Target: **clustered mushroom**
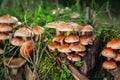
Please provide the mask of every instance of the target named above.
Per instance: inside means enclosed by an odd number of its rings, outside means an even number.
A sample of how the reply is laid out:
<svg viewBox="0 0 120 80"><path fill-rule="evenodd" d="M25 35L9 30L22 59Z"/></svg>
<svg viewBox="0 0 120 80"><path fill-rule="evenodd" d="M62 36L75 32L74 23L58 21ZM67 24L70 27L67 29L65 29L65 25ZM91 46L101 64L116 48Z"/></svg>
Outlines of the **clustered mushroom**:
<svg viewBox="0 0 120 80"><path fill-rule="evenodd" d="M17 18L8 14L1 16L0 17L0 40L2 41L3 45L5 44L5 40L11 39L10 38L9 33L11 33L13 29L13 28L19 25L20 25L20 23Z"/></svg>
<svg viewBox="0 0 120 80"><path fill-rule="evenodd" d="M106 46L106 49L105 47L101 53L102 55L103 56L107 58L107 60L103 62L103 68L110 70L111 69L115 69L117 66L117 62L120 61L120 38L114 38L108 42Z"/></svg>
<svg viewBox="0 0 120 80"><path fill-rule="evenodd" d="M94 40L95 40L95 36L93 27L90 25L86 23L84 23L81 25L78 24L73 22L56 21L55 21L53 22L49 22L51 23L46 24L46 27L51 28L55 28L56 30L56 35L53 39L51 43L49 43L48 48L51 52L55 52L53 51L57 50L61 53L63 53L68 57L66 58L72 62L79 61L82 59L80 58L86 55L87 47L88 45L92 45Z"/></svg>
<svg viewBox="0 0 120 80"><path fill-rule="evenodd" d="M5 40L9 39L9 41L13 46L17 46L19 49L20 47L19 52L21 56L21 57L18 56L14 57L14 55L8 58L8 57L5 58L4 63L4 64L12 75L16 75L18 71L18 68L22 67L26 62L26 60L28 61L33 60L33 64L36 59L35 59L37 52L34 56L33 52L34 53L33 51L35 50L35 42L38 42L39 38L40 35L44 33L44 28L40 26L34 26L33 28L29 26L24 26L15 30L15 27L21 24L21 22L19 22L17 18L8 14L1 16L0 19L0 41L1 39L4 43L5 41ZM0 54L3 54L4 52L4 50L0 48ZM12 35L10 34L13 33ZM31 55L32 53L32 57Z"/></svg>
<svg viewBox="0 0 120 80"><path fill-rule="evenodd" d="M20 48L20 52L21 56L28 60L30 57L30 55L33 51L35 47L35 43L34 42L39 40L39 35L40 35L44 32L44 28L40 26L36 26L32 28L28 26L23 26L23 27L18 29L18 30L15 31L13 39L11 40L11 44L17 46L21 47ZM35 40L33 39L35 36ZM33 40L34 41L31 40L32 38Z"/></svg>

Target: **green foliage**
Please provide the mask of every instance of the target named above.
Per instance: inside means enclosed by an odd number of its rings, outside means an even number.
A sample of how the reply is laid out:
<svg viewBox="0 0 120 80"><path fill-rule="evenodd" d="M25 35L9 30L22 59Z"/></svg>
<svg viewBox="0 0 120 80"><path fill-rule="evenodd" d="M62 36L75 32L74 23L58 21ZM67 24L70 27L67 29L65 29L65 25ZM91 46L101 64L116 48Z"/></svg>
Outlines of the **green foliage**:
<svg viewBox="0 0 120 80"><path fill-rule="evenodd" d="M81 67L82 66L82 62L80 61L76 61L75 64L76 66Z"/></svg>
<svg viewBox="0 0 120 80"><path fill-rule="evenodd" d="M63 63L63 68L67 74L70 74L71 72L69 68L64 64Z"/></svg>
<svg viewBox="0 0 120 80"><path fill-rule="evenodd" d="M0 79L2 80L4 75L5 70L4 67L3 68L0 64Z"/></svg>
<svg viewBox="0 0 120 80"><path fill-rule="evenodd" d="M58 49L57 51L56 49L53 53L55 56L59 53Z"/></svg>

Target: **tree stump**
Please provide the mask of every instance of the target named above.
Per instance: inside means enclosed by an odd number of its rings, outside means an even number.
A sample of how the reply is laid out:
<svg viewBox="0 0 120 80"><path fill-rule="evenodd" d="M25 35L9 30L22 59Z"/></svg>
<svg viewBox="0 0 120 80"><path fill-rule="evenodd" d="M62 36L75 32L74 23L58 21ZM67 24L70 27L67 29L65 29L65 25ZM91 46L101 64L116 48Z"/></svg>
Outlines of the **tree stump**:
<svg viewBox="0 0 120 80"><path fill-rule="evenodd" d="M66 58L66 55L62 53L59 53L59 55L55 56L51 53L50 54L53 58L59 65L62 69L62 66L60 65L64 64L64 62L61 60L65 60L66 61L65 65L66 64L71 71L72 76L76 79L74 80L88 80L90 79L86 76L89 75L92 70L93 70L96 65L99 55L99 52L100 54L102 47L102 42L103 44L102 39L102 37L96 37L95 41L94 41L93 45L91 45L88 49L87 55L83 57L82 61L83 65L79 68L78 68Z"/></svg>

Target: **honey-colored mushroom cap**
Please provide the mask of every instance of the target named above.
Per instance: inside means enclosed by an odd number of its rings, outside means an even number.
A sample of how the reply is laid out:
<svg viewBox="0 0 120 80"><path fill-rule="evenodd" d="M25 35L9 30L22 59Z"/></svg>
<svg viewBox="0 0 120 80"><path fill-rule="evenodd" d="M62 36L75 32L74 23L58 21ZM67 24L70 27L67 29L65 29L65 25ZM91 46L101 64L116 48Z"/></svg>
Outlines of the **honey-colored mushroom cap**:
<svg viewBox="0 0 120 80"><path fill-rule="evenodd" d="M22 46L22 45L24 42L24 40L20 38L16 37L15 37L11 40L11 44L17 46Z"/></svg>
<svg viewBox="0 0 120 80"><path fill-rule="evenodd" d="M4 40L9 39L9 35L5 33L0 33L0 40Z"/></svg>
<svg viewBox="0 0 120 80"><path fill-rule="evenodd" d="M112 48L104 48L102 52L101 53L102 55L109 58L113 58L116 57L116 54Z"/></svg>
<svg viewBox="0 0 120 80"><path fill-rule="evenodd" d="M24 28L19 28L19 29L15 31L14 36L17 37L15 36L22 37L31 37L33 34L32 30L28 29L30 28L22 27Z"/></svg>
<svg viewBox="0 0 120 80"><path fill-rule="evenodd" d="M107 43L107 47L111 47L113 49L120 49L120 38L114 38Z"/></svg>
<svg viewBox="0 0 120 80"><path fill-rule="evenodd" d="M28 59L30 57L30 53L31 55L35 46L35 45L31 40L27 40L29 41L24 42L21 47L20 50L20 52L21 56L25 58L26 59Z"/></svg>
<svg viewBox="0 0 120 80"><path fill-rule="evenodd" d="M0 19L0 23L15 23L19 20L17 18L8 14L1 16Z"/></svg>
<svg viewBox="0 0 120 80"><path fill-rule="evenodd" d="M79 37L78 36L74 34L69 34L71 35L66 36L65 41L66 43L70 43L79 42Z"/></svg>
<svg viewBox="0 0 120 80"><path fill-rule="evenodd" d="M73 53L68 55L67 54L67 58L72 61L80 61L81 59L79 55Z"/></svg>
<svg viewBox="0 0 120 80"><path fill-rule="evenodd" d="M114 61L110 60L103 62L102 66L104 67L102 68L109 69L114 69L118 66L117 65Z"/></svg>
<svg viewBox="0 0 120 80"><path fill-rule="evenodd" d="M82 52L86 50L85 46L79 43L73 43L71 44L70 44L69 48L73 51L78 52Z"/></svg>
<svg viewBox="0 0 120 80"><path fill-rule="evenodd" d="M7 32L12 31L12 27L7 24L0 24L0 32Z"/></svg>
<svg viewBox="0 0 120 80"><path fill-rule="evenodd" d="M43 33L44 33L44 28L40 26L36 26L34 27L33 27L32 31L37 35L39 35Z"/></svg>

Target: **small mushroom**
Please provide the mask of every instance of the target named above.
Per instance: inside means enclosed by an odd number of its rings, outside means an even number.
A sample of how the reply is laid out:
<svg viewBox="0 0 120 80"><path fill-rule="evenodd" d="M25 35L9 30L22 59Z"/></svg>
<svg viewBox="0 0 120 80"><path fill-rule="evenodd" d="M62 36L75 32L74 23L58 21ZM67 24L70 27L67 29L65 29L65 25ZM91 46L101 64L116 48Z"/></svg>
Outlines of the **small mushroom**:
<svg viewBox="0 0 120 80"><path fill-rule="evenodd" d="M7 24L3 23L4 24L0 24L0 32L8 32L12 31L12 27Z"/></svg>
<svg viewBox="0 0 120 80"><path fill-rule="evenodd" d="M74 53L67 55L67 57L69 60L74 62L75 61L80 61L81 60L80 56Z"/></svg>
<svg viewBox="0 0 120 80"><path fill-rule="evenodd" d="M23 66L26 62L27 61L21 58L6 58L4 62L4 65L8 67L11 71L12 76L13 75L16 75L17 73L19 68Z"/></svg>
<svg viewBox="0 0 120 80"><path fill-rule="evenodd" d="M82 57L84 57L86 54L86 52L77 52L76 54Z"/></svg>
<svg viewBox="0 0 120 80"><path fill-rule="evenodd" d="M68 53L72 52L69 48L69 44L65 43L67 44L64 44L58 47L58 51L62 53L66 53L64 54L68 55Z"/></svg>
<svg viewBox="0 0 120 80"><path fill-rule="evenodd" d="M97 36L93 35L89 36L83 35L81 36L80 37L80 43L83 45L90 45L88 44L92 45L94 40L95 40L95 37Z"/></svg>
<svg viewBox="0 0 120 80"><path fill-rule="evenodd" d="M40 26L35 26L32 30L35 34L36 36L35 41L38 41L39 37L39 35L43 34L44 32L44 28Z"/></svg>
<svg viewBox="0 0 120 80"><path fill-rule="evenodd" d="M8 14L6 14L0 17L0 23L9 23L7 24L11 23L15 23L19 20L17 18Z"/></svg>
<svg viewBox="0 0 120 80"><path fill-rule="evenodd" d="M34 36L32 31L30 27L24 26L26 27L20 28L19 29L15 31L14 36L15 37L22 37L26 42L28 37L29 37L29 38Z"/></svg>
<svg viewBox="0 0 120 80"><path fill-rule="evenodd" d="M109 70L110 69L114 69L118 66L117 65L114 61L110 60L106 60L108 61L103 62L102 66L104 66L102 67Z"/></svg>
<svg viewBox="0 0 120 80"><path fill-rule="evenodd" d="M56 28L59 27L62 23L66 23L63 21L53 21L55 22L50 22L46 24L47 29L48 28L52 28L56 29L56 35L60 35L61 34L59 30Z"/></svg>
<svg viewBox="0 0 120 80"><path fill-rule="evenodd" d="M69 35L71 31L74 31L74 29L72 25L68 22L63 22L65 23L61 23L56 29L57 30L63 32L67 31L67 35Z"/></svg>
<svg viewBox="0 0 120 80"><path fill-rule="evenodd" d="M62 46L64 43L65 36L63 35L58 35L53 38L53 42L57 42L61 44Z"/></svg>
<svg viewBox="0 0 120 80"><path fill-rule="evenodd" d="M31 40L27 40L29 41L24 42L21 47L20 50L20 52L21 56L28 60L30 57L31 52L32 54L34 47L35 49L35 44L33 44Z"/></svg>
<svg viewBox="0 0 120 80"><path fill-rule="evenodd" d="M115 62L116 61L120 61L120 52L118 52L117 54L116 52L116 57L114 57Z"/></svg>
<svg viewBox="0 0 120 80"><path fill-rule="evenodd" d="M66 36L65 41L66 43L70 43L79 42L79 36L78 36L75 34L70 34Z"/></svg>
<svg viewBox="0 0 120 80"><path fill-rule="evenodd" d="M17 46L22 46L22 45L25 41L23 39L18 37L14 37L11 41L11 44Z"/></svg>
<svg viewBox="0 0 120 80"><path fill-rule="evenodd" d="M113 49L120 49L120 38L114 38L107 43L107 47L111 47Z"/></svg>
<svg viewBox="0 0 120 80"><path fill-rule="evenodd" d="M79 14L74 12L75 13L70 14L70 18L75 19L79 18L81 16Z"/></svg>
<svg viewBox="0 0 120 80"><path fill-rule="evenodd" d="M77 52L82 52L86 50L85 46L79 43L72 43L72 45L71 43L69 47L70 49L71 50Z"/></svg>
<svg viewBox="0 0 120 80"><path fill-rule="evenodd" d="M90 25L86 23L82 23L84 24L80 25L80 31L81 35L85 35L87 34L88 33L93 34L94 30L94 28ZM86 34L85 34L85 33L86 33Z"/></svg>
<svg viewBox="0 0 120 80"><path fill-rule="evenodd" d="M106 48L101 52L102 56L108 57L107 58L109 61L111 58L115 58L116 56L116 54L113 49L109 47L110 48Z"/></svg>
<svg viewBox="0 0 120 80"><path fill-rule="evenodd" d="M55 48L56 50L60 45L60 44L56 42L53 42L48 45L49 50L53 52L54 50L55 52Z"/></svg>
<svg viewBox="0 0 120 80"><path fill-rule="evenodd" d="M5 44L5 40L8 40L9 39L9 35L6 33L0 33L0 40L2 40L2 43Z"/></svg>

